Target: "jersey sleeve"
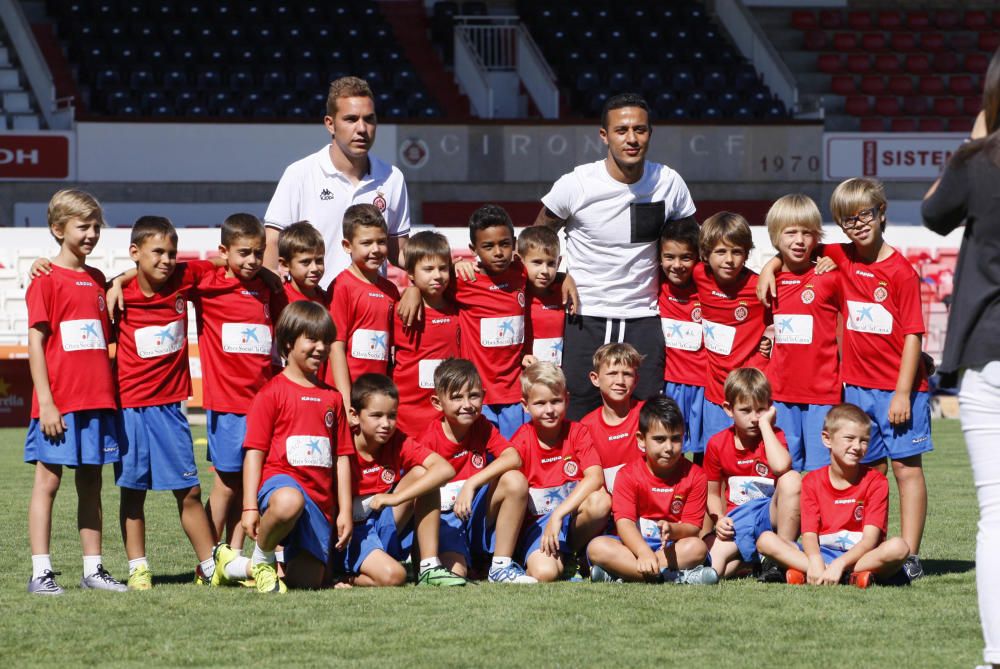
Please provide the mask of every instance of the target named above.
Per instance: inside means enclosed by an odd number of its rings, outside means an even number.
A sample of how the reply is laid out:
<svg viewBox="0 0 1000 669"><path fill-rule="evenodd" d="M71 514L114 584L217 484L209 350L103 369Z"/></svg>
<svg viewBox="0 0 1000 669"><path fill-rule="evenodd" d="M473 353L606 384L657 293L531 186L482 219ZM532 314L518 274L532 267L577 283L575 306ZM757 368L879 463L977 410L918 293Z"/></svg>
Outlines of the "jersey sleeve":
<svg viewBox="0 0 1000 669"><path fill-rule="evenodd" d="M499 457L506 449L513 445L504 438L495 426L487 422L489 432L486 444L486 450L495 457Z"/></svg>
<svg viewBox="0 0 1000 669"><path fill-rule="evenodd" d="M629 520L634 522L638 521L637 485L630 466L621 470L615 480L615 484L612 496L612 511L614 520Z"/></svg>
<svg viewBox="0 0 1000 669"><path fill-rule="evenodd" d="M576 434L572 436L574 442L573 448L580 462L580 468L584 471L588 468L594 466L600 467L601 463L599 455L595 447L589 430L580 424L574 424Z"/></svg>
<svg viewBox="0 0 1000 669"><path fill-rule="evenodd" d="M560 177L553 185L549 193L542 197L542 204L551 212L561 219L565 220L573 214L582 195L582 189L579 181L575 174L571 172Z"/></svg>
<svg viewBox="0 0 1000 669"><path fill-rule="evenodd" d="M838 243L832 244L822 244L817 250L819 256L829 258L834 261L839 268L845 267L848 262L848 257L846 251L848 244Z"/></svg>
<svg viewBox="0 0 1000 669"><path fill-rule="evenodd" d="M925 330L920 295L920 278L908 264L899 271L900 279L897 284L899 313L901 331L904 336L910 334L923 334Z"/></svg>
<svg viewBox="0 0 1000 669"><path fill-rule="evenodd" d="M870 525L878 527L883 535L887 534L888 520L888 501L889 495L888 482L886 477L877 472L878 476L873 476L868 490L864 513L864 525Z"/></svg>
<svg viewBox="0 0 1000 669"><path fill-rule="evenodd" d="M432 450L415 439L408 436L403 442L400 448L400 466L405 471L409 471L417 466L423 465L426 460L433 452Z"/></svg>
<svg viewBox="0 0 1000 669"><path fill-rule="evenodd" d="M514 434L510 441L511 445L518 453L522 461L521 470L526 476L528 473L527 468L529 461L529 440L528 436L530 432L530 424L525 424Z"/></svg>
<svg viewBox="0 0 1000 669"><path fill-rule="evenodd" d="M353 435L348 421L342 398L339 392L336 391L332 409L334 412L335 425L330 435L336 440L336 453L338 456L355 454L355 449Z"/></svg>
<svg viewBox="0 0 1000 669"><path fill-rule="evenodd" d="M718 482L722 483L721 461L720 463L719 452L718 438L714 436L707 442L703 464L703 472L707 481Z"/></svg>
<svg viewBox="0 0 1000 669"><path fill-rule="evenodd" d="M342 342L347 342L349 338L349 325L352 319L353 309L351 308L349 290L347 282L341 279L335 282L333 288L333 296L330 308L330 313L335 326L335 341Z"/></svg>
<svg viewBox="0 0 1000 669"><path fill-rule="evenodd" d="M820 507L816 489L816 485L819 476L826 475L826 467L810 473L803 480L800 501L801 525L801 533L819 533L820 523Z"/></svg>
<svg viewBox="0 0 1000 669"><path fill-rule="evenodd" d="M25 294L25 298L28 315L28 326L33 328L37 325L50 322L51 315L50 310L52 290L52 279L46 276L41 276L31 281Z"/></svg>
<svg viewBox="0 0 1000 669"><path fill-rule="evenodd" d="M179 289L194 289L204 276L208 275L214 272L216 266L211 261L205 260L193 260L178 264L175 271L179 273L181 278L179 285Z"/></svg>
<svg viewBox="0 0 1000 669"><path fill-rule="evenodd" d="M257 450L266 451L270 449L274 426L277 415L277 408L274 394L268 387L257 394L247 415L246 430L243 445L244 450Z"/></svg>
<svg viewBox="0 0 1000 669"><path fill-rule="evenodd" d="M701 527L707 510L707 479L703 470L696 465L692 465L689 472L690 488L680 515L680 522Z"/></svg>
<svg viewBox="0 0 1000 669"><path fill-rule="evenodd" d="M267 226L279 229L283 229L300 219L299 214L301 207L301 194L298 185L300 179L293 168L294 164L287 167L281 177L265 213L264 221Z"/></svg>

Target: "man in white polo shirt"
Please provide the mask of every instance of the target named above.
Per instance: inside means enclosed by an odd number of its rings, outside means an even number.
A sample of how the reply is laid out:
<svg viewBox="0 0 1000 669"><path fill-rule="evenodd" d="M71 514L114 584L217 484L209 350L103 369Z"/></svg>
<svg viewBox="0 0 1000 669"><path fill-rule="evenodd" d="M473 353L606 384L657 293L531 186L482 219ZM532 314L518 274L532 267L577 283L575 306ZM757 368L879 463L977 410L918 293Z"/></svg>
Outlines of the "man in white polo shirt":
<svg viewBox="0 0 1000 669"><path fill-rule="evenodd" d="M349 206L360 203L373 204L381 211L389 227L389 262L402 266L402 255L410 228L408 198L403 175L397 168L368 154L375 140L377 122L372 91L365 81L356 77L343 77L331 83L327 101L327 114L323 121L332 137L332 142L317 152L289 165L283 173L265 215L267 234L264 264L276 271L278 267L277 241L280 230L298 221L308 221L322 233L325 241L325 268L322 283L324 289L350 262L350 256L341 248L343 213Z"/></svg>
<svg viewBox="0 0 1000 669"><path fill-rule="evenodd" d="M692 217L696 210L687 187L680 175L668 166L645 161L652 131L647 103L637 94L621 94L608 99L602 112L600 136L609 149L606 159L579 166L560 178L542 199L543 207L534 223L558 229L565 226L566 244L564 255L568 272L574 277L579 295L578 316L568 316L564 336L563 364L570 397L568 417L576 421L602 404L599 391L588 379L593 352L606 342L628 342L645 355L634 395L642 400L660 391L663 385L664 345L657 304L659 281L658 240L664 222Z"/></svg>

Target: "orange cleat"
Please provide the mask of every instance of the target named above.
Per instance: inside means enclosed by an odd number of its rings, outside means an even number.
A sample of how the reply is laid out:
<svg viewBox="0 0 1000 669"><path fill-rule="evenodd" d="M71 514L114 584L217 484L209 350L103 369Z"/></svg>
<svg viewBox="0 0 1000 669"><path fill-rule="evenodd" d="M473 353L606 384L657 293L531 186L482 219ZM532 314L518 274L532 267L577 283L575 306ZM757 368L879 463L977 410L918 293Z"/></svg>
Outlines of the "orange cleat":
<svg viewBox="0 0 1000 669"><path fill-rule="evenodd" d="M866 589L875 584L875 575L870 571L851 572L848 583L862 589Z"/></svg>
<svg viewBox="0 0 1000 669"><path fill-rule="evenodd" d="M790 568L786 570L785 575L786 583L793 585L802 585L806 583L806 577L805 573L795 569Z"/></svg>

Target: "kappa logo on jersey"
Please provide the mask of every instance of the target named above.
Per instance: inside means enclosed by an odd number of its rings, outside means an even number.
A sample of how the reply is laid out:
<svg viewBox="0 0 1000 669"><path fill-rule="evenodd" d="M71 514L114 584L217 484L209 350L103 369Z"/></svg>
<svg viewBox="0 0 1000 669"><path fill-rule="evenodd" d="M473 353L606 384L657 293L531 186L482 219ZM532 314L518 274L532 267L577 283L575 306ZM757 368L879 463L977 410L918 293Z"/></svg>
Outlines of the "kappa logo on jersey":
<svg viewBox="0 0 1000 669"><path fill-rule="evenodd" d="M178 314L183 314L186 306L186 302L183 296L178 295L175 301L175 309Z"/></svg>
<svg viewBox="0 0 1000 669"><path fill-rule="evenodd" d="M391 484L395 481L396 474L394 471L387 469L383 469L380 477L383 482L387 484Z"/></svg>
<svg viewBox="0 0 1000 669"><path fill-rule="evenodd" d="M571 460L567 460L564 465L563 469L565 476L574 476L578 473L579 469L577 463Z"/></svg>
<svg viewBox="0 0 1000 669"><path fill-rule="evenodd" d="M387 207L387 203L386 199L381 191L378 191L372 203L379 211L384 213Z"/></svg>
<svg viewBox="0 0 1000 669"><path fill-rule="evenodd" d="M862 521L864 514L864 507L863 503L860 503L855 507L853 516L856 521Z"/></svg>
<svg viewBox="0 0 1000 669"><path fill-rule="evenodd" d="M888 297L888 292L885 286L885 282L880 282L880 285L875 289L873 293L873 297L875 301L880 303L885 301Z"/></svg>
<svg viewBox="0 0 1000 669"><path fill-rule="evenodd" d="M768 467L765 463L760 462L756 462L754 466L755 472L760 476L765 477L769 476L770 471Z"/></svg>
<svg viewBox="0 0 1000 669"><path fill-rule="evenodd" d="M747 319L749 315L749 311L746 306L741 305L734 310L734 316L737 321L743 321Z"/></svg>
<svg viewBox="0 0 1000 669"><path fill-rule="evenodd" d="M485 463L483 455L478 453L474 453L471 457L471 463L474 468L478 469L482 469Z"/></svg>
<svg viewBox="0 0 1000 669"><path fill-rule="evenodd" d="M807 286L805 290L803 290L800 296L801 300L804 304L809 304L813 302L815 298L815 292L811 287Z"/></svg>
<svg viewBox="0 0 1000 669"><path fill-rule="evenodd" d="M97 299L99 311L103 312L106 308L106 304L104 296L99 294Z"/></svg>
<svg viewBox="0 0 1000 669"><path fill-rule="evenodd" d="M684 499L681 497L675 497L671 504L671 511L674 515L678 515L682 512Z"/></svg>
<svg viewBox="0 0 1000 669"><path fill-rule="evenodd" d="M328 189L324 188L319 194L320 200L324 201L333 200L335 195Z"/></svg>
<svg viewBox="0 0 1000 669"><path fill-rule="evenodd" d="M328 408L324 416L324 423L327 428L332 428L334 424L335 420L335 414L332 408Z"/></svg>

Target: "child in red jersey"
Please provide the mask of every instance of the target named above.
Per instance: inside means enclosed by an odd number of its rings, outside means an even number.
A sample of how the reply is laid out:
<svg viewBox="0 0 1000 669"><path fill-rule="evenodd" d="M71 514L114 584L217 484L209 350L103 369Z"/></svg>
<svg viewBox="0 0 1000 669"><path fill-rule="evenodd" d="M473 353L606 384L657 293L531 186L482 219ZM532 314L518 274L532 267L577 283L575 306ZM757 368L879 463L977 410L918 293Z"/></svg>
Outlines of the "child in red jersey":
<svg viewBox="0 0 1000 669"><path fill-rule="evenodd" d="M351 255L352 264L335 278L331 313L337 332L331 355L328 381L340 391L345 400L350 397L352 381L362 374L369 373L387 374L389 365L391 314L399 298L398 288L378 272L386 258L388 246L388 231L386 223L377 207L369 204L357 204L346 208L343 221L343 249Z"/></svg>
<svg viewBox="0 0 1000 669"><path fill-rule="evenodd" d="M520 468L522 463L519 454L481 414L483 395L481 376L469 360L451 359L442 362L434 372L435 393L430 400L441 418L428 425L419 441L444 457L457 472L452 480L441 488L441 523L440 538L441 556L446 567L465 577L474 556L493 553L492 562L488 574L489 582L521 584L538 582L512 560L527 502L528 484Z"/></svg>
<svg viewBox="0 0 1000 669"><path fill-rule="evenodd" d="M756 541L764 531L775 531L784 538L793 541L799 533L799 494L801 483L800 475L791 468L791 459L782 431L774 427L775 412L769 384L763 373L753 368L741 368L730 373L725 384L725 409L734 424L709 438L705 454L704 469L708 482L708 513L715 526L715 536L708 541L712 565L722 577L737 576L744 564L755 560Z"/></svg>
<svg viewBox="0 0 1000 669"><path fill-rule="evenodd" d="M330 292L323 289L320 284L325 272L325 244L322 234L307 221L299 221L281 230L278 236L278 252L280 273L285 277L284 292L288 303L305 300L313 301L329 309L331 297ZM325 366L319 378L324 379Z"/></svg>
<svg viewBox="0 0 1000 669"><path fill-rule="evenodd" d="M394 364L392 374L400 395L398 426L405 434L420 435L429 424L438 421L439 413L431 403L435 388L434 377L435 369L442 361L459 355L459 318L457 308L446 292L451 283L453 271L450 246L446 237L437 232L423 231L409 238L405 252L405 267L410 279L419 291L423 304L424 318L407 328L398 315L393 315Z"/></svg>
<svg viewBox="0 0 1000 669"><path fill-rule="evenodd" d="M454 468L441 456L417 441L396 430L398 392L391 379L383 375L365 374L356 379L352 387L350 417L355 429L354 443L355 451L351 459L353 490L353 517L355 528L351 541L343 553L343 566L357 586L396 586L405 584L407 573L400 561L407 557L414 546L414 526L420 559L417 585L464 586L468 581L443 566L438 554L440 514L439 488L455 475Z"/></svg>
<svg viewBox="0 0 1000 669"><path fill-rule="evenodd" d="M526 523L521 532L519 553L524 556L528 575L544 582L554 581L567 571L575 575L575 554L606 526L611 506L610 496L603 489L603 471L587 427L565 420L567 398L565 377L561 369L550 363L539 362L529 367L522 373L520 381L524 407L532 420L520 428L511 441L522 459L522 470L528 482L529 496Z"/></svg>
<svg viewBox="0 0 1000 669"><path fill-rule="evenodd" d="M525 356L522 363L525 367L539 361L549 362L561 367L562 358L565 311L563 304L563 283L567 277L557 272L560 261L560 247L558 235L554 230L543 226L533 226L524 229L517 239L517 253L525 269L527 281L526 288L528 318L525 335Z"/></svg>
<svg viewBox="0 0 1000 669"><path fill-rule="evenodd" d="M702 309L693 277L694 267L699 263L699 226L694 220L685 219L678 221L668 221L663 228L660 239L660 263L663 275L660 285L658 304L665 344L665 358L663 394L674 399L680 407L685 419L684 451L694 453L695 462L701 462L704 451L702 428L707 365L701 320Z"/></svg>
<svg viewBox="0 0 1000 669"><path fill-rule="evenodd" d="M644 453L643 459L632 461L619 472L612 502L612 509L618 536L601 536L591 541L587 549L591 564L591 580L596 582L613 580L665 582L684 584L713 584L718 582L718 575L713 568L702 566L708 550L699 536L706 508L707 480L701 468L683 457L684 424L681 410L673 399L658 395L644 403L640 413L636 438Z"/></svg>
<svg viewBox="0 0 1000 669"><path fill-rule="evenodd" d="M693 275L701 305L701 317L708 372L706 378L702 433L704 441L733 423L723 406L725 400L723 389L728 374L735 369L748 366L764 369L768 358L761 352L770 348L770 340L763 337L764 330L771 321L771 314L756 297L757 275L744 266L753 244L749 224L741 215L729 212L719 212L702 223L699 241L702 263L694 266Z"/></svg>
<svg viewBox="0 0 1000 669"><path fill-rule="evenodd" d="M875 582L874 578L894 580L910 553L909 546L899 537L885 539L888 521L888 482L882 473L861 463L868 447L871 424L869 416L854 404L840 404L827 413L822 432L823 444L831 451L831 464L805 475L801 490L802 529L801 547L771 532L764 532L757 541L758 550L787 569L787 583L798 584L805 583L827 585L848 582L864 589Z"/></svg>
<svg viewBox="0 0 1000 669"><path fill-rule="evenodd" d="M84 564L81 588L124 591L127 587L112 578L102 565L101 465L119 461L119 449L114 382L107 347L110 331L103 273L85 263L97 243L104 222L101 207L90 194L76 190L61 190L52 197L48 210L49 230L59 243L59 252L52 260L51 274L35 277L27 290L29 363L34 387L31 416L24 448L24 461L34 464L35 472L29 508L29 539L33 566L27 592L59 596L65 591L56 583L49 552L53 503L61 481L63 465L76 468L77 514Z"/></svg>
<svg viewBox="0 0 1000 669"><path fill-rule="evenodd" d="M220 540L227 529L230 543L235 546L242 545L239 506L242 490L243 440L246 433L246 415L256 394L273 374L271 356L273 316L284 302L280 284L270 281L276 277L262 266L265 241L264 226L251 214L240 213L229 216L222 225L219 252L225 265L203 276L197 284L194 301L198 325L198 341L202 367L204 403L207 416L208 453L215 470L215 480L209 497L208 506L216 535Z"/></svg>
<svg viewBox="0 0 1000 669"><path fill-rule="evenodd" d="M616 476L620 469L634 460L642 459L642 451L634 438L638 429L639 415L643 403L632 398L642 357L630 343L611 343L599 347L593 357L593 369L590 373L591 382L600 390L603 405L588 414L579 422L588 429L603 470L605 486L609 493L613 493Z"/></svg>
<svg viewBox="0 0 1000 669"><path fill-rule="evenodd" d="M338 549L346 546L352 533L350 456L353 452L352 437L339 393L321 382L316 373L327 358L334 335L333 325L325 308L306 300L288 305L276 324L275 337L279 351L286 362L284 369L264 386L255 398L247 419L248 431L244 446L242 526L255 543L252 559L241 556L224 543L215 551L216 571L224 585L252 577L259 593L283 593L287 589L276 570L275 548L282 541L286 558L285 579L290 587L320 588L329 558L331 537L336 537Z"/></svg>
<svg viewBox="0 0 1000 669"><path fill-rule="evenodd" d="M767 213L766 222L771 240L779 252L782 267L776 276L777 296L773 303L774 325L774 343L767 371L777 409L776 423L785 434L796 471L811 471L829 463L829 452L821 440L823 422L827 412L840 401L841 393L837 332L837 319L843 299L839 272L819 273L813 263L812 256L822 237L821 215L814 201L806 195L792 194L778 199Z"/></svg>

